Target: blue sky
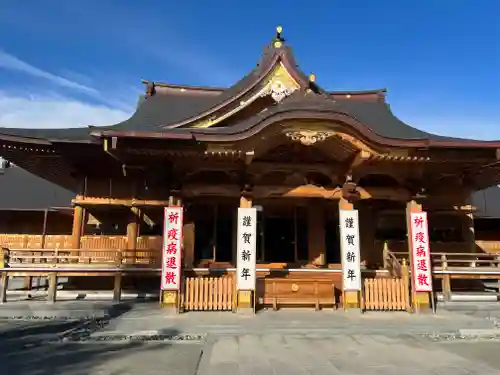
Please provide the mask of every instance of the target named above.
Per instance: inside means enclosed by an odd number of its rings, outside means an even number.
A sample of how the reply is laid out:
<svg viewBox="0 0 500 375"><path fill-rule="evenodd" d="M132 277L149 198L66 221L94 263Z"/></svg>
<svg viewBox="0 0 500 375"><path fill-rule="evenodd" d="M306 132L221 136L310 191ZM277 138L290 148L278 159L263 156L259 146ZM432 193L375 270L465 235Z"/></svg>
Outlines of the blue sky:
<svg viewBox="0 0 500 375"><path fill-rule="evenodd" d="M326 89L334 90L387 88L389 102L394 112L404 121L419 128L440 134L483 139L500 139L500 0L444 0L394 1L390 0L326 1L263 1L241 2L228 1L90 0L80 1L58 0L0 0L0 126L33 127L68 127L115 123L131 115L143 88L141 79L200 85L230 86L251 70L259 59L262 48L274 35L276 25L283 25L283 35L294 49L298 63L305 73L315 73L319 84Z"/></svg>

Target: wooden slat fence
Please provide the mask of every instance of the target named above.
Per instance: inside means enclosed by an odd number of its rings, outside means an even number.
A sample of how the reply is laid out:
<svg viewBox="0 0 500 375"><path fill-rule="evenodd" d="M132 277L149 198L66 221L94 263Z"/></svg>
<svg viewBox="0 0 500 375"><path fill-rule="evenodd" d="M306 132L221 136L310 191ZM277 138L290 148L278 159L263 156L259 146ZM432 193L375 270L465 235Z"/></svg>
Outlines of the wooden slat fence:
<svg viewBox="0 0 500 375"><path fill-rule="evenodd" d="M373 311L408 311L410 307L410 300L408 280L405 278L368 278L364 280L363 306L364 310Z"/></svg>
<svg viewBox="0 0 500 375"><path fill-rule="evenodd" d="M215 277L202 276L192 277L186 277L184 284L183 303L184 311L232 311L235 307L235 285L234 278L230 275Z"/></svg>

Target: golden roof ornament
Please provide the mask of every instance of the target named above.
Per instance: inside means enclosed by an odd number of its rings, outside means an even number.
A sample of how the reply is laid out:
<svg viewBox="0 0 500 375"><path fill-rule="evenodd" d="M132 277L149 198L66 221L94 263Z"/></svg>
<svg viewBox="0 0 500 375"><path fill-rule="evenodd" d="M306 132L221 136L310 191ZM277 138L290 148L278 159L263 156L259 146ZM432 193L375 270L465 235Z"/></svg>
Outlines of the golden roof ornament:
<svg viewBox="0 0 500 375"><path fill-rule="evenodd" d="M314 83L316 81L316 77L315 74L310 74L309 77L309 82Z"/></svg>
<svg viewBox="0 0 500 375"><path fill-rule="evenodd" d="M284 40L281 35L282 31L283 30L281 26L277 26L276 29L276 36L273 41L273 46L276 48L281 48L284 42Z"/></svg>

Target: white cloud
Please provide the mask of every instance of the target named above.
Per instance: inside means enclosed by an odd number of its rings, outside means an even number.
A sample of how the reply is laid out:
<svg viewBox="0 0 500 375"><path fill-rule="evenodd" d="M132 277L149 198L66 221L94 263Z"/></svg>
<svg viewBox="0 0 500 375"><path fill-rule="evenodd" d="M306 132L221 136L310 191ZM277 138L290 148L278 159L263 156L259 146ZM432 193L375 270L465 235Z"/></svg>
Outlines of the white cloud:
<svg viewBox="0 0 500 375"><path fill-rule="evenodd" d="M93 88L78 83L65 78L40 69L24 61L23 61L12 55L0 50L0 68L17 71L36 77L46 79L59 86L77 90L93 95L97 95L100 93Z"/></svg>
<svg viewBox="0 0 500 375"><path fill-rule="evenodd" d="M93 125L111 125L122 121L130 117L134 109L130 107L130 111L126 111L122 109L113 108L102 105L97 105L73 99L52 94L44 94L25 96L3 92L0 91L0 127L33 128L63 128Z"/></svg>

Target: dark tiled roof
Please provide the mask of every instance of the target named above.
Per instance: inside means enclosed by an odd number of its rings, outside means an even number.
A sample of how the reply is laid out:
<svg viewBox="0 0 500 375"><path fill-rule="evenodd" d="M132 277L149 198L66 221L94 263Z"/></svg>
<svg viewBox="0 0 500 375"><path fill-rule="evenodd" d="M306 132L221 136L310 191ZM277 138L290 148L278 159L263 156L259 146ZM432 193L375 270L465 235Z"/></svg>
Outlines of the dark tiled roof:
<svg viewBox="0 0 500 375"><path fill-rule="evenodd" d="M471 198L471 204L476 207L476 211L474 216L478 218L500 218L500 187L496 185L488 188L474 193Z"/></svg>
<svg viewBox="0 0 500 375"><path fill-rule="evenodd" d="M19 167L13 166L0 172L0 210L40 210L52 208L71 207L71 200L75 197L75 193L67 190L46 180L34 175Z"/></svg>
<svg viewBox="0 0 500 375"><path fill-rule="evenodd" d="M108 131L146 133L150 132L161 133L182 133L187 136L191 133L200 133L200 131L183 127L191 121L201 115L205 116L220 106L224 106L239 95L245 93L261 81L279 59L286 62L288 67L300 82L309 82L306 76L298 69L291 48L286 46L279 49L268 46L264 50L259 64L246 76L234 85L217 95L205 95L195 90L186 90L182 92L171 92L154 95L139 103L135 113L128 119L115 125L65 129L14 129L0 128L0 136L5 135L61 141L88 141L95 140L90 136L91 132ZM428 133L407 125L394 115L385 101L381 100L341 99L333 92L325 92L314 84L314 100L304 100L303 96L297 100L288 98L279 104L272 106L266 111L226 128L211 128L206 132L214 135L235 133L236 129L247 129L270 114L299 109L310 111L337 111L352 117L381 137L403 140L448 140L461 141L461 139L444 137ZM168 129L169 124L172 127L182 126L182 128ZM364 92L369 95L375 92ZM338 94L346 96L344 92Z"/></svg>
<svg viewBox="0 0 500 375"><path fill-rule="evenodd" d="M25 128L0 128L0 136L4 135L28 138L32 138L52 140L60 140L81 141L88 140L91 138L89 136L91 128L86 127L76 128L47 129L39 128L35 129Z"/></svg>

